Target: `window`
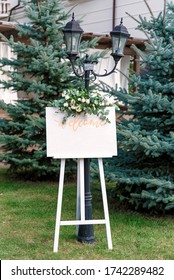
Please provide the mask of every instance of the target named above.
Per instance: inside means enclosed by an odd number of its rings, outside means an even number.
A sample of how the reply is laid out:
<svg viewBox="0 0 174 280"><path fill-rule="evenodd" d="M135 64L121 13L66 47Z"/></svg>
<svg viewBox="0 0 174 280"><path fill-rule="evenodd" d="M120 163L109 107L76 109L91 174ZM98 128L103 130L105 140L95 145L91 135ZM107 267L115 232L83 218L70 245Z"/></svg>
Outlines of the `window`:
<svg viewBox="0 0 174 280"><path fill-rule="evenodd" d="M10 1L8 0L0 0L0 17L3 17L8 16L8 13L10 9Z"/></svg>

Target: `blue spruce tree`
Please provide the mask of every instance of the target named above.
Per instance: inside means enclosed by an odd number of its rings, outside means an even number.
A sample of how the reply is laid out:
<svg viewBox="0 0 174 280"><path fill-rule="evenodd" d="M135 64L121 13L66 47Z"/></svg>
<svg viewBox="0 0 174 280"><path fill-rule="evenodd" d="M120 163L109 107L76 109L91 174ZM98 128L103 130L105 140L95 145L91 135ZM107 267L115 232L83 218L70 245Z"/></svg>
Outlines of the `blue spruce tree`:
<svg viewBox="0 0 174 280"><path fill-rule="evenodd" d="M24 2L25 14L29 23L25 24L17 24L16 28L19 37L26 38L27 42L19 41L16 42L13 36L7 38L1 34L1 37L12 50L16 57L12 59L2 58L0 61L0 69L2 73L8 75L11 79L0 81L1 88L11 89L19 94L24 91L26 98L16 100L15 104L7 104L0 100L0 109L3 109L9 116L8 120L0 119L0 144L1 148L0 161L6 163L10 166L9 170L11 174L18 175L32 179L49 177L50 178L56 178L52 175L58 174L59 161L46 157L46 138L45 115L45 107L52 106L54 100L58 99L63 90L70 88L82 88L84 82L72 75L72 68L69 61L66 58L65 48L63 44L63 35L62 30L69 19L69 14L64 11L62 4L60 0L33 0ZM93 40L90 42L82 42L82 52L95 45L97 40ZM96 52L95 58L100 57ZM10 70L6 68L5 66L10 66ZM71 172L72 165L71 164L69 172Z"/></svg>
<svg viewBox="0 0 174 280"><path fill-rule="evenodd" d="M140 17L140 21L139 28L145 32L148 38L145 44L145 52L141 51L135 46L131 47L141 56L141 70L139 75L135 73L131 76L129 85L130 93L123 89L116 91L110 90L126 108L128 110L120 110L121 120L117 125L118 141L119 146L118 157L106 163L106 172L109 179L117 182L115 191L118 197L125 203L126 201L136 209L140 210L144 209L151 212L162 212L174 210L174 3L165 5L164 11L156 17L152 16L150 20Z"/></svg>

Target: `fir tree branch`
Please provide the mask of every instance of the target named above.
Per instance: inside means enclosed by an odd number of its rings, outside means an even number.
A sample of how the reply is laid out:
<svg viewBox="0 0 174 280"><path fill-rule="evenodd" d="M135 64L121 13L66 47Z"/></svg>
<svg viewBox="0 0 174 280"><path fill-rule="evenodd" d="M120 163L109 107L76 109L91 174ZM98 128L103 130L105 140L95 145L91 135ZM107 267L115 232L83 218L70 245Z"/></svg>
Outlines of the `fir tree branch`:
<svg viewBox="0 0 174 280"><path fill-rule="evenodd" d="M139 24L140 24L142 23L133 16L127 12L125 13Z"/></svg>
<svg viewBox="0 0 174 280"><path fill-rule="evenodd" d="M163 15L163 22L166 16L166 0L164 0L164 4Z"/></svg>
<svg viewBox="0 0 174 280"><path fill-rule="evenodd" d="M146 36L148 40L149 41L150 41L150 37L148 33L142 28L138 28L139 30L143 32Z"/></svg>
<svg viewBox="0 0 174 280"><path fill-rule="evenodd" d="M152 17L154 18L154 15L148 3L147 4L147 0L144 0L145 3Z"/></svg>
<svg viewBox="0 0 174 280"><path fill-rule="evenodd" d="M73 7L69 9L69 12L68 10L67 15L70 15L70 13L75 7L79 5L79 3L78 3L74 5L73 6Z"/></svg>
<svg viewBox="0 0 174 280"><path fill-rule="evenodd" d="M130 78L123 72L119 69L117 68L116 67L116 71L120 72L130 83Z"/></svg>
<svg viewBox="0 0 174 280"><path fill-rule="evenodd" d="M132 44L131 46L131 50L132 49L137 53L139 54L141 58L145 61L147 61L147 54L146 54L142 51L135 46L137 45Z"/></svg>
<svg viewBox="0 0 174 280"><path fill-rule="evenodd" d="M0 37L3 41L4 42L9 43L9 39L1 33L0 32Z"/></svg>
<svg viewBox="0 0 174 280"><path fill-rule="evenodd" d="M41 12L40 1L41 0L37 0L37 5L39 12Z"/></svg>

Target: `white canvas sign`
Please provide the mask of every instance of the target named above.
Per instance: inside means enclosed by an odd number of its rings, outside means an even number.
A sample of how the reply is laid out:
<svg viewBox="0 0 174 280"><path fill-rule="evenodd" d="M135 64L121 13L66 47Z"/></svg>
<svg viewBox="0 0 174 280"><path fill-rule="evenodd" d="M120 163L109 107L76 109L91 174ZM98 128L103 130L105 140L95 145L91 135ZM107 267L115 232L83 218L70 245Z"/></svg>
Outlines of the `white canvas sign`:
<svg viewBox="0 0 174 280"><path fill-rule="evenodd" d="M98 158L111 157L117 155L116 128L115 111L115 107L108 107L109 113L108 118L110 121L110 123L102 121L100 118L95 115L85 115L81 114L75 117L68 118L65 124L61 124L65 113L59 112L58 113L58 109L53 107L46 107L46 130L47 152L47 157L62 158Z"/></svg>

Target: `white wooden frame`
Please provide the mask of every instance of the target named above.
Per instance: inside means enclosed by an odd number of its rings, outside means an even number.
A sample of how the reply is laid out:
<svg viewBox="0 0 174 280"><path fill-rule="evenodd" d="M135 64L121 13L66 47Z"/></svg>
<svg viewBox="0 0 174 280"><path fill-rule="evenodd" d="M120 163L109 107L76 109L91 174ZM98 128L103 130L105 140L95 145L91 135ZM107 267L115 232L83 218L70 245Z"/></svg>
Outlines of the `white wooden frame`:
<svg viewBox="0 0 174 280"><path fill-rule="evenodd" d="M60 173L59 182L59 186L57 204L56 223L55 227L54 246L53 250L54 252L58 252L59 246L59 242L60 226L65 225L76 225L101 224L105 224L106 226L106 230L108 246L108 249L112 249L112 242L110 224L108 207L106 189L105 180L104 175L103 162L101 158L99 158L98 161L99 170L101 186L102 195L104 211L104 219L92 220L85 220L85 203L84 180L84 159L78 159L77 174L77 211L79 208L80 210L80 221L79 219L79 215L78 210L76 213L77 220L69 221L61 221L61 211L62 207L63 189L64 184L65 164L66 159L61 159Z"/></svg>
<svg viewBox="0 0 174 280"><path fill-rule="evenodd" d="M110 122L102 121L97 115L91 114L80 114L75 117L70 117L65 124L62 124L63 117L65 117L65 113L58 111L58 109L54 107L46 107L46 131L47 153L47 157L51 157L60 159L73 158L109 158L117 155L116 127L115 107L106 107L103 109L108 110L109 114L107 116Z"/></svg>

